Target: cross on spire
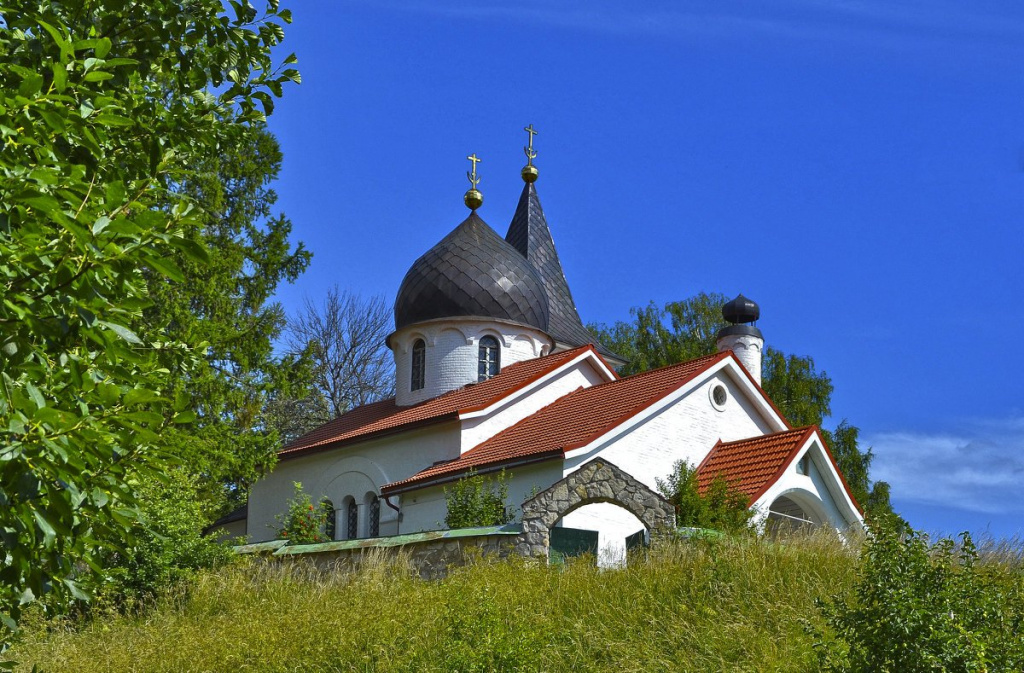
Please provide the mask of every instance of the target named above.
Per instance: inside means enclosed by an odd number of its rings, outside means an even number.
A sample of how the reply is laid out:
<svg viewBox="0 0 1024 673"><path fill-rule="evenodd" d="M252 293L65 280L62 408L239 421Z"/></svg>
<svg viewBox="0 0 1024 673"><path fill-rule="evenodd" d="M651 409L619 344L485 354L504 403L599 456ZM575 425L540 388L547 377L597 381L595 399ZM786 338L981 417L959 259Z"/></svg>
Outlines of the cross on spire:
<svg viewBox="0 0 1024 673"><path fill-rule="evenodd" d="M466 158L472 162L472 172L467 171L467 177L470 181L472 190L476 188L480 181L477 175L477 163L481 161L474 153Z"/></svg>
<svg viewBox="0 0 1024 673"><path fill-rule="evenodd" d="M533 127L531 124L523 129L529 134L529 143L528 147L524 147L524 151L528 159L528 166L532 166L532 161L536 158L537 154L533 147L533 141L534 137L538 132Z"/></svg>

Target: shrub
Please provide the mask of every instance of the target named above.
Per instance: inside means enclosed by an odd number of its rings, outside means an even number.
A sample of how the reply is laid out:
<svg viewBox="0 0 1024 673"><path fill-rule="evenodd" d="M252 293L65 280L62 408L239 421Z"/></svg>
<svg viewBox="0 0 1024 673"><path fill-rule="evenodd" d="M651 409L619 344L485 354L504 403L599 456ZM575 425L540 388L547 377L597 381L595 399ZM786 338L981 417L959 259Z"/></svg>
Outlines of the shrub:
<svg viewBox="0 0 1024 673"><path fill-rule="evenodd" d="M656 479L658 489L675 507L678 525L692 527L708 528L732 533L750 530L749 524L755 512L748 507L748 498L720 474L716 475L704 493L699 491L696 469L684 461L677 461L673 467L673 471L665 480Z"/></svg>
<svg viewBox="0 0 1024 673"><path fill-rule="evenodd" d="M444 524L449 528L503 525L512 521L513 513L505 506L508 495L508 478L503 469L494 480L486 478L471 471L452 485L444 488L447 510Z"/></svg>
<svg viewBox="0 0 1024 673"><path fill-rule="evenodd" d="M231 559L231 551L227 546L202 535L203 527L210 522L204 516L195 478L180 469L173 469L166 472L161 479L145 479L134 485L141 516L128 539L121 544L121 548L107 556L103 563L103 583L99 593L102 599L118 607L131 607L192 578L197 570L221 565Z"/></svg>
<svg viewBox="0 0 1024 673"><path fill-rule="evenodd" d="M278 530L279 537L285 540L290 544L312 544L326 542L331 539L326 533L330 519L335 513L326 499L322 500L318 506L314 506L311 497L304 491L301 482L294 482L294 496L288 503L287 512L283 515L279 515L276 520L282 525Z"/></svg>
<svg viewBox="0 0 1024 673"><path fill-rule="evenodd" d="M906 530L897 519L881 519L872 529L862 553L859 578L852 595L836 597L818 604L828 627L815 632L821 668L828 671L999 671L1024 670L1024 579L1019 568L994 562L982 563L969 533L962 533L959 547L948 537L932 545L924 534Z"/></svg>

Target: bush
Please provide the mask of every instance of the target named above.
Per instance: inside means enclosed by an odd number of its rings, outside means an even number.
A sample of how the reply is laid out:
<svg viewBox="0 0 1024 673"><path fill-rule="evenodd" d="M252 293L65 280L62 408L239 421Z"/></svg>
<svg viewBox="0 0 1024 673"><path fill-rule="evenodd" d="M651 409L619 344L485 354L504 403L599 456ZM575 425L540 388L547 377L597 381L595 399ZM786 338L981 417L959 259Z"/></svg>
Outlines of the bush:
<svg viewBox="0 0 1024 673"><path fill-rule="evenodd" d="M471 471L452 485L444 489L447 508L444 524L449 528L504 525L512 521L513 513L505 506L508 495L508 478L503 469L494 481Z"/></svg>
<svg viewBox="0 0 1024 673"><path fill-rule="evenodd" d="M231 551L227 546L202 535L202 530L209 521L205 518L195 479L180 469L171 469L160 480L152 479L142 480L134 487L141 514L139 523L135 526L130 539L124 542L119 550L109 555L104 561L104 578L99 598L118 607L131 607L192 578L197 570L221 565L231 558Z"/></svg>
<svg viewBox="0 0 1024 673"><path fill-rule="evenodd" d="M732 533L750 531L749 524L755 512L748 507L748 498L720 474L716 475L704 493L699 492L696 469L684 461L677 461L673 467L673 472L664 480L656 479L658 489L675 507L678 525L690 527L708 528Z"/></svg>
<svg viewBox="0 0 1024 673"><path fill-rule="evenodd" d="M330 541L330 537L327 533L328 525L334 514L332 507L326 499L322 500L318 506L314 505L309 495L305 493L300 482L294 482L294 497L289 501L287 512L283 515L276 517L281 526L278 531L279 537L285 540L290 544L312 544Z"/></svg>
<svg viewBox="0 0 1024 673"><path fill-rule="evenodd" d="M828 671L1001 671L1024 670L1024 576L1019 568L996 562L982 562L969 533L962 533L959 547L948 537L931 546L926 535L907 529L897 519L881 519L871 531L861 555L860 577L851 596L835 597L819 604L828 628L815 632L821 668Z"/></svg>

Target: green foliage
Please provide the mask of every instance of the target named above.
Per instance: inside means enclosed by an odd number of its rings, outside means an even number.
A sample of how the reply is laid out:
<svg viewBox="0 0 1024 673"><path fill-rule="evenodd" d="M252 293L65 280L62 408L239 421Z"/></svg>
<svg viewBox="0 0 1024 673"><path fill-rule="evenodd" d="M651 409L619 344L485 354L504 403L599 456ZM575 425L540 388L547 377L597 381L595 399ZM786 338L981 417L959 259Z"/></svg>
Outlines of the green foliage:
<svg viewBox="0 0 1024 673"><path fill-rule="evenodd" d="M118 606L130 607L142 603L163 592L193 578L197 570L224 565L233 555L229 547L202 534L203 527L210 522L204 515L202 505L197 495L198 487L194 478L182 469L172 469L159 479L149 478L133 487L142 516L122 549L106 557L103 562L105 581L100 591L101 598Z"/></svg>
<svg viewBox="0 0 1024 673"><path fill-rule="evenodd" d="M818 426L857 502L871 515L883 516L892 514L889 498L889 485L884 482L870 483L869 472L872 455L871 449L861 450L858 444L859 430L844 419L833 432L823 429L823 420L831 415L831 398L834 387L826 372L817 370L812 357L789 355L766 345L762 359L762 387L793 427ZM681 362L716 352L717 332L727 324L721 316L721 307L728 299L720 293L700 293L686 300L668 303L660 311L653 303L644 308L631 309L632 321L590 327L596 338L630 361L619 372L626 375Z"/></svg>
<svg viewBox="0 0 1024 673"><path fill-rule="evenodd" d="M445 526L452 529L469 527L503 525L512 521L515 514L506 507L508 495L508 477L503 469L494 480L477 474L471 471L453 484L444 488L446 500L446 509Z"/></svg>
<svg viewBox="0 0 1024 673"><path fill-rule="evenodd" d="M175 379L174 388L197 413L197 421L182 431L162 435L169 448L206 487L201 495L206 513L215 518L243 505L250 485L273 465L280 444L277 434L268 426L265 411L272 394L285 394L305 374L298 357L274 358L273 346L286 324L282 307L269 299L281 281L293 281L308 266L310 255L300 244L293 250L288 241L292 224L283 216L271 216L278 195L269 187L280 171L282 156L276 139L260 125L239 128L230 144L222 147L220 152L202 158L176 189L198 204L200 211L181 234L197 248L206 249L209 260L196 263L179 251L170 259L182 270L182 281L151 284L151 305L145 312L146 324L163 330L169 338L194 343L206 343L205 356L195 369Z"/></svg>
<svg viewBox="0 0 1024 673"><path fill-rule="evenodd" d="M1024 670L1024 574L1019 566L982 562L969 534L962 534L959 546L947 537L932 546L924 534L908 530L901 520L882 518L873 528L861 555L860 577L852 595L841 594L820 605L828 628L815 631L822 670L835 671L1015 671Z"/></svg>
<svg viewBox="0 0 1024 673"><path fill-rule="evenodd" d="M284 539L290 544L312 544L330 541L328 531L334 512L328 500L322 500L318 505L314 505L312 499L304 490L300 482L294 482L294 495L288 502L287 511L276 518L281 526L278 530L279 539Z"/></svg>
<svg viewBox="0 0 1024 673"><path fill-rule="evenodd" d="M226 17L220 0L191 0L185 10L179 1L158 0L136 3L67 1L58 3L14 2L0 8L0 191L0 483L0 537L6 554L0 566L0 629L13 630L22 607L47 593L49 605L86 597L82 582L97 573L104 546L131 531L135 519L131 480L162 465L160 433L193 417L187 399L176 399L171 381L196 363L189 345L169 339L140 320L153 284L184 278L175 258L204 263L209 254L186 235L197 213L188 197L173 190L203 157L218 154L244 124L260 124L284 81L297 79L297 72L273 70L269 51L281 41L289 14L274 2L264 15L243 3Z"/></svg>
<svg viewBox="0 0 1024 673"><path fill-rule="evenodd" d="M673 472L665 479L656 479L659 491L675 506L678 526L705 528L731 533L750 532L749 524L755 513L749 506L749 499L721 474L716 475L704 493L699 492L696 468L683 461L677 461L673 467Z"/></svg>
<svg viewBox="0 0 1024 673"><path fill-rule="evenodd" d="M357 573L315 572L300 563L236 565L202 575L186 601L169 595L145 615L113 615L74 630L33 628L14 652L29 667L37 663L43 670L115 673L133 671L285 672L290 671L413 671L423 673L489 668L496 671L816 671L813 637L802 627L805 620L820 626L814 598L850 588L855 576L856 548L827 535L802 538L781 545L746 536L709 543L656 544L645 553L630 557L626 568L606 571L581 562L556 569L524 560L473 563L438 581L421 581L409 572L400 558L394 562L366 561Z"/></svg>

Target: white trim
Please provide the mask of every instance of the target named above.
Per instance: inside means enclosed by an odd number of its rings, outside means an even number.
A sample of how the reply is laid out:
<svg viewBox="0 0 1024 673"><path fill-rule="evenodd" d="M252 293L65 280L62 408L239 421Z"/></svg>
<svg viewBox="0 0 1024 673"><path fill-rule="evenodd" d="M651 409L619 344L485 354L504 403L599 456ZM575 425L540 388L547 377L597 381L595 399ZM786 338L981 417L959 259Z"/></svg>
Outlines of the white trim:
<svg viewBox="0 0 1024 673"><path fill-rule="evenodd" d="M615 374L604 362L600 357L589 349L579 355L543 375L539 378L501 398L481 410L463 413L459 414L459 420L462 421L490 415L497 410L530 394L534 390L542 386L565 371L586 360L605 378L610 381L615 379Z"/></svg>

